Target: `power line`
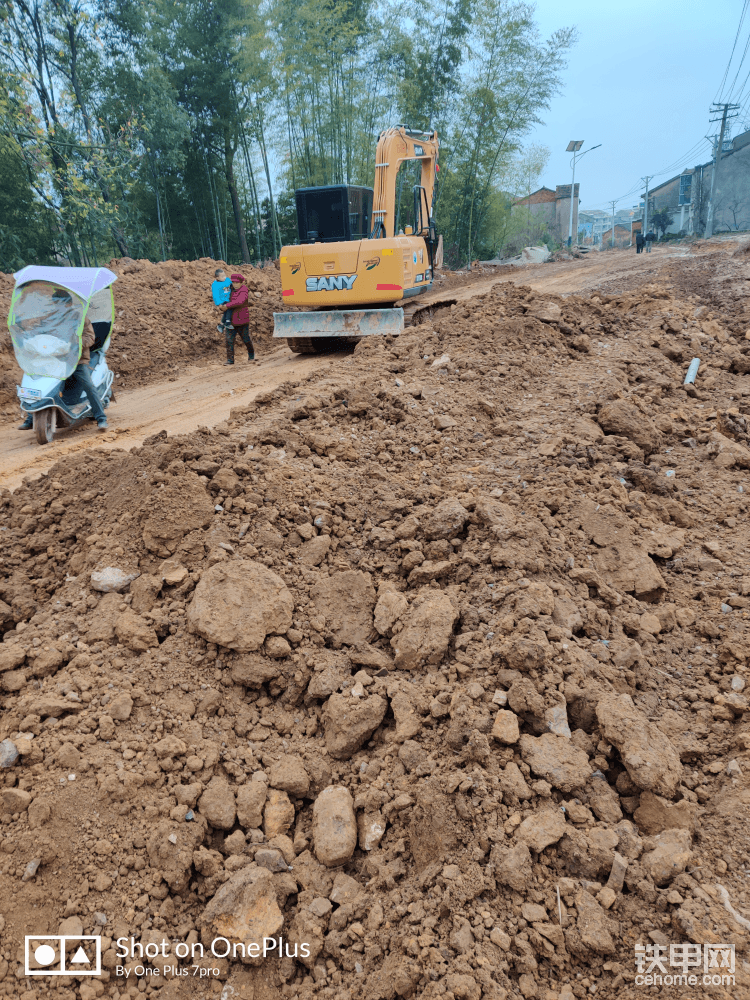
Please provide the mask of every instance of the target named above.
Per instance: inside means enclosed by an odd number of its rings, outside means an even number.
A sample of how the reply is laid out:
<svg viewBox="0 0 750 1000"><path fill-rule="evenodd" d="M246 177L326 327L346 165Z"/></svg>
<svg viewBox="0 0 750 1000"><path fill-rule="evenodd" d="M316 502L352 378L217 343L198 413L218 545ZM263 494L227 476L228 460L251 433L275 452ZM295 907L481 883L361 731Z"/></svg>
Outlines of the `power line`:
<svg viewBox="0 0 750 1000"><path fill-rule="evenodd" d="M708 139L703 138L682 156L661 170L655 173L653 176L660 176L677 168L685 162L697 155L701 148Z"/></svg>
<svg viewBox="0 0 750 1000"><path fill-rule="evenodd" d="M734 93L734 89L741 70L748 52L748 48L750 47L750 33L749 31L745 46L744 51L733 80L728 96L730 100Z"/></svg>
<svg viewBox="0 0 750 1000"><path fill-rule="evenodd" d="M734 41L729 59L720 85L715 96L715 101L719 99L723 91L734 55L750 0L744 0L743 7Z"/></svg>
<svg viewBox="0 0 750 1000"><path fill-rule="evenodd" d="M745 95L745 89L750 79L750 71L748 71L739 94L736 101L740 102L745 101L745 105L747 105L750 94Z"/></svg>
<svg viewBox="0 0 750 1000"><path fill-rule="evenodd" d="M676 170L685 163L688 162L700 153L702 147L709 141L705 138L701 140L685 154L671 164L659 171L649 176L650 180ZM623 200L638 191L643 189L643 179L641 179L627 192L618 199L618 201Z"/></svg>

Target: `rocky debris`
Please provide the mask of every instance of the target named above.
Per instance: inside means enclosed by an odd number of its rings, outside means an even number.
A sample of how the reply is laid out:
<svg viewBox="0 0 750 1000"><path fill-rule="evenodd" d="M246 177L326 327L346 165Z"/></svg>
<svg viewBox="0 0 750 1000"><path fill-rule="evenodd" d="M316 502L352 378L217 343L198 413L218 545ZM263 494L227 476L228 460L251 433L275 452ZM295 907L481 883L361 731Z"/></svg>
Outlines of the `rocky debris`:
<svg viewBox="0 0 750 1000"><path fill-rule="evenodd" d="M326 620L327 626L335 642L350 645L356 645L367 640L372 630L374 609L376 598L370 575L359 571L347 571L334 574L320 581L311 591L311 597L318 614Z"/></svg>
<svg viewBox="0 0 750 1000"><path fill-rule="evenodd" d="M492 858L495 868L495 877L500 884L508 886L515 891L521 892L525 890L532 876L531 857L528 846L524 843L520 843L515 846L504 850L493 847Z"/></svg>
<svg viewBox="0 0 750 1000"><path fill-rule="evenodd" d="M683 768L678 755L668 738L640 712L636 709L629 695L623 694L618 696L610 695L604 698L597 704L596 712L604 737L616 747L631 779L639 788L659 794L669 799L673 798L682 776Z"/></svg>
<svg viewBox="0 0 750 1000"><path fill-rule="evenodd" d="M682 799L678 802L673 803L648 791L640 793L638 807L633 814L633 818L642 832L647 835L654 835L666 830L678 828L694 831L698 820L699 812L699 805L686 799Z"/></svg>
<svg viewBox="0 0 750 1000"><path fill-rule="evenodd" d="M266 786L264 781L247 781L237 789L237 821L244 830L259 830L263 820L263 807L266 802Z"/></svg>
<svg viewBox="0 0 750 1000"><path fill-rule="evenodd" d="M133 708L133 701L129 694L122 692L108 703L108 717L113 720L121 721L125 721L129 719ZM47 714L54 714L50 712Z"/></svg>
<svg viewBox="0 0 750 1000"><path fill-rule="evenodd" d="M226 781L214 776L209 783L206 789L201 796L198 805L199 810L213 828L225 830L232 829L236 816L236 804L233 790Z"/></svg>
<svg viewBox="0 0 750 1000"><path fill-rule="evenodd" d="M285 633L292 623L293 598L281 578L266 567L250 560L238 560L214 564L201 578L189 607L187 620L190 628L207 640L229 649L245 652L259 649L268 634Z"/></svg>
<svg viewBox="0 0 750 1000"><path fill-rule="evenodd" d="M547 847L559 841L566 831L566 824L564 816L560 810L547 809L537 812L526 818L519 827L516 833L517 839L539 853Z"/></svg>
<svg viewBox="0 0 750 1000"><path fill-rule="evenodd" d="M211 940L222 936L234 944L244 944L247 958L257 960L261 958L264 939L275 937L283 927L284 918L278 904L277 894L272 874L267 868L251 864L235 872L219 889L203 911L200 918L201 941L210 948Z"/></svg>
<svg viewBox="0 0 750 1000"><path fill-rule="evenodd" d="M145 619L129 611L125 611L118 616L115 626L115 633L119 641L126 647L135 652L144 652L148 649L158 646L158 637L155 630L151 627Z"/></svg>
<svg viewBox="0 0 750 1000"><path fill-rule="evenodd" d="M586 784L591 773L591 768L587 754L565 738L550 733L537 737L525 735L520 737L519 744L522 756L534 773L546 779L554 787L564 792L569 792Z"/></svg>
<svg viewBox="0 0 750 1000"><path fill-rule="evenodd" d="M272 788L279 789L295 797L300 798L307 796L310 788L310 778L301 760L294 756L284 756L272 765L269 774L269 783Z"/></svg>
<svg viewBox="0 0 750 1000"><path fill-rule="evenodd" d="M207 527L214 513L211 499L195 474L178 470L176 475L164 479L160 485L159 504L152 507L143 525L142 538L146 549L157 556L166 558L174 554L183 537L192 531Z"/></svg>
<svg viewBox="0 0 750 1000"><path fill-rule="evenodd" d="M640 860L641 864L657 886L665 885L684 871L692 855L690 832L684 829L670 829L658 834L653 839L653 849L645 851Z"/></svg>
<svg viewBox="0 0 750 1000"><path fill-rule="evenodd" d="M603 406L595 417L605 434L619 435L632 441L642 449L646 455L658 451L662 441L661 435L650 419L631 402L624 400L616 400Z"/></svg>
<svg viewBox="0 0 750 1000"><path fill-rule="evenodd" d="M591 894L583 888L575 895L575 903L577 912L576 929L577 935L571 935L567 942L572 951L581 951L576 946L575 936L579 937L584 949L590 949L596 953L605 955L614 953L616 949L612 934L612 923L605 911Z"/></svg>
<svg viewBox="0 0 750 1000"><path fill-rule="evenodd" d="M383 719L387 708L387 701L378 694L356 699L348 695L333 693L326 703L323 720L325 729L326 746L330 755L336 759L347 759L366 742Z"/></svg>
<svg viewBox="0 0 750 1000"><path fill-rule="evenodd" d="M386 821L380 812L361 812L357 814L358 842L360 848L365 851L373 851L380 843L386 830Z"/></svg>
<svg viewBox="0 0 750 1000"><path fill-rule="evenodd" d="M264 819L263 827L266 838L270 840L280 834L285 834L295 819L295 810L286 792L275 788L268 791L263 815Z"/></svg>
<svg viewBox="0 0 750 1000"><path fill-rule="evenodd" d="M352 798L348 790L340 786L332 786L323 790L316 798L313 807L312 829L316 858L327 867L335 867L344 863L350 859L357 843L357 823L355 817Z"/></svg>
<svg viewBox="0 0 750 1000"><path fill-rule="evenodd" d="M48 927L156 942L226 936L238 943L268 935L312 949L266 968L280 994L325 1000L417 998L568 1000L625 995L633 984L633 942L730 941L743 930L713 883L723 876L740 915L750 904L744 883L733 877L744 862L749 580L742 464L714 433L747 447L741 368L746 315L719 323L662 289L558 298L500 283L487 297L436 310L392 343L366 337L353 355L256 398L218 427L172 438L157 434L132 452L81 450L31 484L0 493L0 684L3 699L0 738L16 747L3 771L0 882L6 902L0 977L10 983L29 912L42 912ZM86 987L86 994L153 991L155 979L117 976L113 945L102 958L110 981ZM678 388L693 338L704 356L700 402ZM108 566L141 574L119 593L95 590L90 578ZM220 966L222 988L242 991L242 961L204 959ZM612 404L624 401L651 423L610 424ZM191 628L199 604L210 628ZM239 586L232 573L255 567Z"/></svg>
<svg viewBox="0 0 750 1000"><path fill-rule="evenodd" d="M424 527L425 537L429 539L448 539L457 536L461 531L468 518L469 513L456 498L448 498L437 505L425 522Z"/></svg>
<svg viewBox="0 0 750 1000"><path fill-rule="evenodd" d="M19 753L16 745L10 740L6 738L0 742L0 767L6 768L11 767L16 764L19 758Z"/></svg>
<svg viewBox="0 0 750 1000"><path fill-rule="evenodd" d="M400 619L402 628L390 641L395 653L395 666L405 669L413 669L425 663L439 663L447 650L458 613L448 597L441 592L428 592L417 597Z"/></svg>
<svg viewBox="0 0 750 1000"><path fill-rule="evenodd" d="M501 709L497 713L492 727L491 734L498 741L505 744L512 744L517 742L519 737L519 724L517 715L513 712Z"/></svg>
<svg viewBox="0 0 750 1000"><path fill-rule="evenodd" d="M90 577L92 589L101 593L121 592L140 575L137 571L129 572L118 567L110 566L97 571L92 572Z"/></svg>

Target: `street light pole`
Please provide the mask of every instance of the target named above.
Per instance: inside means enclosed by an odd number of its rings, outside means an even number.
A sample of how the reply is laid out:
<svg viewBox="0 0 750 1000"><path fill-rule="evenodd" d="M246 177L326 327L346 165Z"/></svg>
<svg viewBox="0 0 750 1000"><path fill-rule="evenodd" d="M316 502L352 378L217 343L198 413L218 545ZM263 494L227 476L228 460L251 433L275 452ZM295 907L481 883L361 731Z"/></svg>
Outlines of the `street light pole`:
<svg viewBox="0 0 750 1000"><path fill-rule="evenodd" d="M601 144L590 148L582 153L579 153L584 141L571 140L565 150L573 153L572 161L572 178L570 204L568 246L570 248L572 244L575 184L575 171L576 161L588 152L600 147Z"/></svg>
<svg viewBox="0 0 750 1000"><path fill-rule="evenodd" d="M570 199L569 231L567 244L569 249L572 243L574 204L575 180L576 155L583 145L583 140L578 141L572 140L568 143L567 150L573 153L572 162L572 179Z"/></svg>

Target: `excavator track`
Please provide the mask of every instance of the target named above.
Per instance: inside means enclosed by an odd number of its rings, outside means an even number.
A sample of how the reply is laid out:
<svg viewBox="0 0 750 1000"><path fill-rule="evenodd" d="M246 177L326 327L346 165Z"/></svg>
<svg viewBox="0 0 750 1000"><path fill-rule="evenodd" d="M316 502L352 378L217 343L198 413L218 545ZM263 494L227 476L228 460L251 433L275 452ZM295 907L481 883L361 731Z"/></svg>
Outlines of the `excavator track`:
<svg viewBox="0 0 750 1000"><path fill-rule="evenodd" d="M434 294L429 297L429 301L412 301L403 305L404 319L404 326L407 327L419 325L426 319L431 318L434 310L447 307L456 304L457 299L454 295L446 294L442 296L438 294Z"/></svg>
<svg viewBox="0 0 750 1000"><path fill-rule="evenodd" d="M320 354L340 350L343 345L350 345L358 343L360 338L356 337L321 337L311 338L301 337L295 338L287 337L286 341L289 348L294 352L300 354Z"/></svg>

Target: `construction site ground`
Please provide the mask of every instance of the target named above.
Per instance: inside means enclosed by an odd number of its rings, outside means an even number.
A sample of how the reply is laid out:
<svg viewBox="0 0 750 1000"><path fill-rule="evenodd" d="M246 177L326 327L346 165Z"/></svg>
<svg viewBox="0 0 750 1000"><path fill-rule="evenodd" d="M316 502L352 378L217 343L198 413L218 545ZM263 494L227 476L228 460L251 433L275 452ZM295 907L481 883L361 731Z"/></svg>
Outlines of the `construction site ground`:
<svg viewBox="0 0 750 1000"><path fill-rule="evenodd" d="M181 363L184 353L178 332L174 332L169 375L157 381L149 355L149 343L159 336L151 326L141 334L142 369L125 376L126 388L117 387L117 401L107 413L111 432L99 435L92 424L70 431L61 431L52 445L41 448L29 432L13 432L21 411L13 406L14 364L7 342L5 357L6 367L5 424L0 439L0 484L14 489L25 476L45 471L64 456L86 448L132 447L163 428L171 434L214 425L227 418L231 409L288 380L306 378L316 372L324 374L335 364L351 357L351 349L321 356L298 355L270 337L273 309L283 310L279 293L264 295L264 317L250 330L257 340L256 365L248 365L238 340L235 368L225 368L223 336L216 331L214 315L200 299L211 279L215 261L202 262L205 286L193 279L190 324L197 327L193 337L201 346ZM721 300L727 280L743 280L742 267L732 261L732 253L746 240L726 237L704 244L656 247L651 255L636 255L634 250L613 250L563 262L512 267L479 267L470 272L447 272L429 293L408 304L407 311L430 314L439 303L462 303L489 292L496 283L509 281L538 291L563 295L633 289L655 281L686 292L695 285L709 305ZM114 288L119 311L128 305L122 279ZM191 265L146 265L146 271L167 272L173 266L181 271ZM170 323L180 328L189 318L179 314ZM162 286L162 277L152 282L155 299ZM121 316L114 342L118 347L122 339ZM11 284L8 280L2 289L9 305ZM109 362L118 371L116 351ZM199 356L199 365L191 363L196 352ZM136 335L128 329L128 341Z"/></svg>
<svg viewBox="0 0 750 1000"><path fill-rule="evenodd" d="M15 371L8 342L0 343L0 633L0 998L27 1000L239 1000L637 1000L647 991L679 1000L750 998L750 704L750 247L746 234L656 248L650 256L618 250L550 264L446 274L414 305L405 332L324 356L298 356L271 339L272 312L283 308L276 268L248 272L257 363L226 367L207 292L217 262L115 261L118 327L109 358L119 383L108 432L68 430L45 448L16 428ZM45 975L38 938L65 934L93 960L92 939L102 945L99 975ZM694 357L701 358L696 385L682 385ZM241 950L274 941L266 959Z"/></svg>

